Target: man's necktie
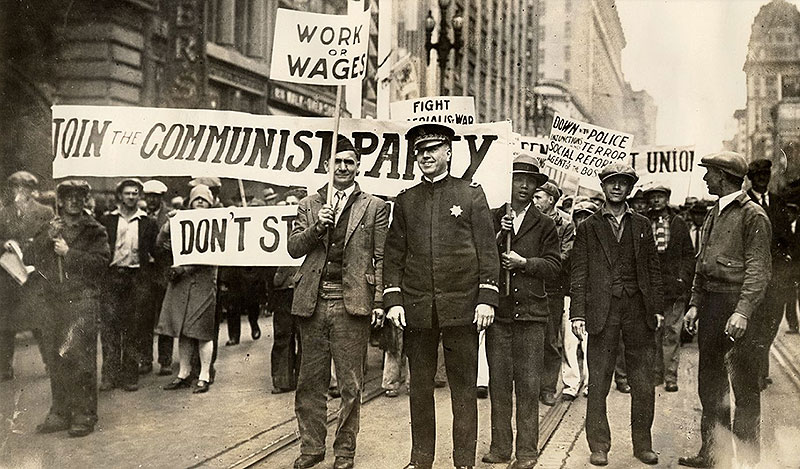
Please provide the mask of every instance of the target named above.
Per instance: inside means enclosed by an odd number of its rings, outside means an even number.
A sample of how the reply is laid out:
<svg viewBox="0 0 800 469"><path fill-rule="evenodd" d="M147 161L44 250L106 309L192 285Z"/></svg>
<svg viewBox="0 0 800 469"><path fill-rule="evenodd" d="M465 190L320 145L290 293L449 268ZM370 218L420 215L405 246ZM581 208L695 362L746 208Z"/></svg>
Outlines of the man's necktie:
<svg viewBox="0 0 800 469"><path fill-rule="evenodd" d="M700 236L701 232L701 227L696 225L695 230L694 237L694 241L695 253L698 253L700 250L700 244L701 240Z"/></svg>
<svg viewBox="0 0 800 469"><path fill-rule="evenodd" d="M335 224L337 224L341 214L344 205L343 201L344 201L346 195L344 191L339 190L334 194L335 201L334 206Z"/></svg>
<svg viewBox="0 0 800 469"><path fill-rule="evenodd" d="M665 219L660 216L656 224L655 241L658 253L664 253L667 247Z"/></svg>

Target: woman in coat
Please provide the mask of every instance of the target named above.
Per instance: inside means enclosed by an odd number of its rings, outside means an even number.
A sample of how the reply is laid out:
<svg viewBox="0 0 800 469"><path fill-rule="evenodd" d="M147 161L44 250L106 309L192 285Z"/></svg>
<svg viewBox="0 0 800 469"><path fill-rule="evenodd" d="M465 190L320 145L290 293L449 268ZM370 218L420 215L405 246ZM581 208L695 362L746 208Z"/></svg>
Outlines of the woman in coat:
<svg viewBox="0 0 800 469"><path fill-rule="evenodd" d="M201 367L199 377L193 392L198 393L206 392L209 386L215 324L217 266L190 265L171 267L169 281L163 302L156 333L179 338L179 359L180 367L177 377L163 389L170 390L190 387L191 360L195 341L198 345ZM214 199L208 187L204 185L197 185L190 192L189 209L211 208ZM158 236L158 245L171 252L169 224L165 224Z"/></svg>

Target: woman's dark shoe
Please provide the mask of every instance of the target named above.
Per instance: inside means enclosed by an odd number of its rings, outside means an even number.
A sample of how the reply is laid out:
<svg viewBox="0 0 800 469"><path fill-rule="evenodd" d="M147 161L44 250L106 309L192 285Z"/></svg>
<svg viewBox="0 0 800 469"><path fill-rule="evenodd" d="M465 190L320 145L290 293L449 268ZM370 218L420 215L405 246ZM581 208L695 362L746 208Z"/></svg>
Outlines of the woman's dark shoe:
<svg viewBox="0 0 800 469"><path fill-rule="evenodd" d="M165 390L173 390L189 388L191 385L188 379L181 378L175 378L172 382L162 387Z"/></svg>
<svg viewBox="0 0 800 469"><path fill-rule="evenodd" d="M202 380L198 380L193 391L193 393L204 393L208 391L210 386L208 381Z"/></svg>
<svg viewBox="0 0 800 469"><path fill-rule="evenodd" d="M225 344L225 346L232 346L237 345L239 344L239 340L237 340L229 339Z"/></svg>

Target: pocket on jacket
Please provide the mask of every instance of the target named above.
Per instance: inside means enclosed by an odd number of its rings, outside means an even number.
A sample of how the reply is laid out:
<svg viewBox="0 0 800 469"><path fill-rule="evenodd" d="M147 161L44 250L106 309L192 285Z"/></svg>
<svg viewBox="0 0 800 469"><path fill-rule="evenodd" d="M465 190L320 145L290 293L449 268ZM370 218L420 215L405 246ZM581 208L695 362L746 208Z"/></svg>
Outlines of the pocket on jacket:
<svg viewBox="0 0 800 469"><path fill-rule="evenodd" d="M369 285L375 285L375 276L374 274L366 273L365 276L366 280Z"/></svg>
<svg viewBox="0 0 800 469"><path fill-rule="evenodd" d="M733 269L742 269L744 266L744 261L737 259L724 255L717 255L717 262L722 265Z"/></svg>

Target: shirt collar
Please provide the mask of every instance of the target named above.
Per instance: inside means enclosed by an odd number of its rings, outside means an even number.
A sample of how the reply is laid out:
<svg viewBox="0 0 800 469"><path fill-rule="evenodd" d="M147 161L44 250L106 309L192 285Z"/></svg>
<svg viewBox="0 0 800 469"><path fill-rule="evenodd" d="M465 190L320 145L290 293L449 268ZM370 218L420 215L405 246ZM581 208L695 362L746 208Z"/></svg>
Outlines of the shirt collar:
<svg viewBox="0 0 800 469"><path fill-rule="evenodd" d="M730 194L723 196L718 199L719 211L718 213L720 213L738 197L743 193L741 191L737 191Z"/></svg>
<svg viewBox="0 0 800 469"><path fill-rule="evenodd" d="M147 214L141 208L137 208L136 212L131 216L125 219L129 221L133 220L137 220L141 218L147 217ZM109 214L114 215L118 215L121 217L125 218L125 216L121 213L118 207Z"/></svg>
<svg viewBox="0 0 800 469"><path fill-rule="evenodd" d="M440 181L444 179L448 176L448 172L446 172L434 177L432 180L426 176L423 176L422 179L427 182L431 183L435 183Z"/></svg>
<svg viewBox="0 0 800 469"><path fill-rule="evenodd" d="M515 216L515 218L519 216L524 216L527 212L531 206L531 202L530 202L519 212L515 212L513 208L511 209Z"/></svg>
<svg viewBox="0 0 800 469"><path fill-rule="evenodd" d="M334 194L339 191L344 192L345 196L344 200L347 201L355 190L356 185L355 183L353 184L347 188L342 190L334 188L335 191Z"/></svg>
<svg viewBox="0 0 800 469"><path fill-rule="evenodd" d="M601 213L604 217L610 216L611 217L617 218L608 208L606 203L603 203L600 209ZM625 202L625 210L620 217L620 219L625 217L627 215L631 215L634 213L630 205Z"/></svg>

